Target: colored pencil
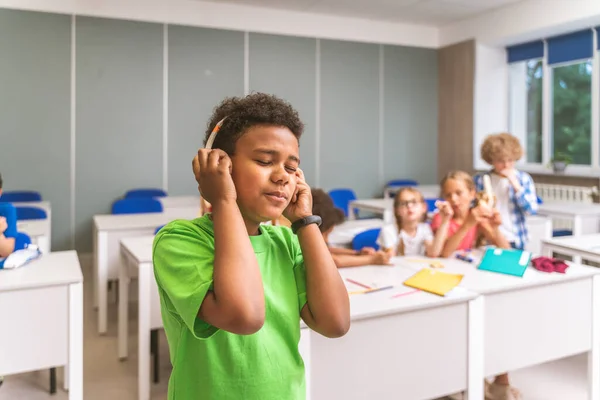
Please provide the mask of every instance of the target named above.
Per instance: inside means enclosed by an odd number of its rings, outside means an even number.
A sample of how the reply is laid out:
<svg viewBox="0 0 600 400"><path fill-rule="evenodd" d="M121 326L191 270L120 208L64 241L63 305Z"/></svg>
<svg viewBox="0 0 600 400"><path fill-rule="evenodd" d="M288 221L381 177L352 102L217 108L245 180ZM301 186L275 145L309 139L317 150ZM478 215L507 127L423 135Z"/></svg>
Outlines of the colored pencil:
<svg viewBox="0 0 600 400"><path fill-rule="evenodd" d="M358 286L362 287L366 289L372 289L372 287L362 283L349 278L346 278L346 282L347 281Z"/></svg>

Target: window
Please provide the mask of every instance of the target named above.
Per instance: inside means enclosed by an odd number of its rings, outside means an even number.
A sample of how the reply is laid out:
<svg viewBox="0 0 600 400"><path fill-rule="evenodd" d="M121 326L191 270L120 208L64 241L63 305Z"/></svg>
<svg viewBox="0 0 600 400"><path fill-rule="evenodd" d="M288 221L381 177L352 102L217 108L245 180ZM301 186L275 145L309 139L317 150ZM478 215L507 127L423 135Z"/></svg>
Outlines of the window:
<svg viewBox="0 0 600 400"><path fill-rule="evenodd" d="M592 109L591 105L592 95L591 85L592 77L592 60L553 68L552 99L552 140L553 146L552 157L568 157L573 164L580 165L591 165L591 137Z"/></svg>
<svg viewBox="0 0 600 400"><path fill-rule="evenodd" d="M567 160L572 164L599 169L600 149L593 149L595 143L600 143L599 132L592 130L599 118L598 101L593 95L592 82L597 85L596 70L600 72L600 67L594 64L594 30L588 29L582 31L547 39L543 41L531 42L508 48L510 95L510 129L521 141L526 151L522 161L528 164L548 164L551 160L559 157Z"/></svg>

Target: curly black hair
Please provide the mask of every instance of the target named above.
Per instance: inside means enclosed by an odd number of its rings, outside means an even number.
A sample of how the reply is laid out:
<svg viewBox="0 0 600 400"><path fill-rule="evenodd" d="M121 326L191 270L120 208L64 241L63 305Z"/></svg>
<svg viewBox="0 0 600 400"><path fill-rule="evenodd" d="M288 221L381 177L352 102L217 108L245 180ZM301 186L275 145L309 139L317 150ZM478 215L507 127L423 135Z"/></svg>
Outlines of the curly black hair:
<svg viewBox="0 0 600 400"><path fill-rule="evenodd" d="M320 228L320 232L328 232L331 228L344 222L345 218L343 211L335 206L329 194L321 189L310 188L311 190L313 201L312 212L313 214L321 217L322 221Z"/></svg>
<svg viewBox="0 0 600 400"><path fill-rule="evenodd" d="M273 95L262 93L254 93L244 97L233 97L225 98L214 110L207 127L204 143L205 144L217 123L227 116L213 142L212 149L221 149L229 155L234 155L236 141L250 128L257 125L267 125L287 127L299 141L304 129L304 125L300 120L298 112L287 102Z"/></svg>

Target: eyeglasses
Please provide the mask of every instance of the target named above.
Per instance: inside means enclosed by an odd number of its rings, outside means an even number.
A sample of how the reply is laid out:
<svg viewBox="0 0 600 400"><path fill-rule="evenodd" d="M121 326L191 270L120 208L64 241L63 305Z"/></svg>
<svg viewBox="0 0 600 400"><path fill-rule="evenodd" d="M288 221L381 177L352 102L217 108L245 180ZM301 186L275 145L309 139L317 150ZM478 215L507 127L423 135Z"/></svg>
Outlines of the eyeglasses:
<svg viewBox="0 0 600 400"><path fill-rule="evenodd" d="M414 199L413 200L405 201L400 201L395 204L396 207L400 207L404 208L410 206L415 206L420 203L418 200Z"/></svg>

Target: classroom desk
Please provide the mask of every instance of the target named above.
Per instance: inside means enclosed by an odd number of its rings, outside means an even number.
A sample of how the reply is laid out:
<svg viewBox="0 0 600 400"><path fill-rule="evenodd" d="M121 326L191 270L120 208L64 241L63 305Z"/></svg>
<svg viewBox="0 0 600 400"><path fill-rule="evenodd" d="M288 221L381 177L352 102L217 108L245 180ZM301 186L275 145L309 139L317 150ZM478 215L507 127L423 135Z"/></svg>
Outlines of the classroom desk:
<svg viewBox="0 0 600 400"><path fill-rule="evenodd" d="M527 224L529 232L529 240L525 249L536 255L542 254L542 242L543 240L552 238L552 219L549 217L539 215L527 216Z"/></svg>
<svg viewBox="0 0 600 400"><path fill-rule="evenodd" d="M598 233L599 231L600 208L600 204L574 203L545 203L539 205L538 214L548 216L554 218L570 219L573 223L573 236L577 236L585 234Z"/></svg>
<svg viewBox="0 0 600 400"><path fill-rule="evenodd" d="M394 215L393 208L394 200L391 198L385 198L383 199L359 199L350 201L348 207L349 209L348 220L356 220L358 216L356 212L361 210L384 216L382 217L385 223L394 223Z"/></svg>
<svg viewBox="0 0 600 400"><path fill-rule="evenodd" d="M367 266L339 270L342 277L381 287L393 284L396 288L376 293L350 295L352 325L350 330L344 337L332 340L311 331L309 348L310 368L307 372L310 383L310 392L312 400L343 399L390 399L415 400L436 398L465 390L469 392L471 400L483 400L483 333L481 329L483 317L483 309L480 296L466 290L459 290L452 296L442 297L423 292L416 292L410 288L403 286L402 282L414 273L411 269L400 267ZM345 281L350 292L361 288ZM395 298L391 296L406 292L405 296Z"/></svg>
<svg viewBox="0 0 600 400"><path fill-rule="evenodd" d="M194 219L198 217L198 207L190 207L188 208L174 208L161 213L133 214L105 215L97 215L93 217L94 225L94 275L95 279L94 286L94 294L95 304L98 308L98 333L103 334L107 332L107 289L108 281L117 279L121 262L120 251L120 238L153 235L156 228L178 218L185 219Z"/></svg>
<svg viewBox="0 0 600 400"><path fill-rule="evenodd" d="M0 332L0 376L45 369L61 366L65 366L65 378L64 387L69 390L69 400L83 399L83 299L82 284L83 278L76 251L66 251L45 254L23 267L12 270L0 270L0 313L2 322Z"/></svg>
<svg viewBox="0 0 600 400"><path fill-rule="evenodd" d="M418 190L426 199L433 198L440 198L440 186L436 184L432 185L426 185L410 186ZM389 186L384 189L384 198L393 198L398 191L407 186Z"/></svg>
<svg viewBox="0 0 600 400"><path fill-rule="evenodd" d="M397 393L404 400L438 397L470 388L474 394L471 399L482 400L483 388L482 360L482 333L477 328L481 323L483 309L475 294L461 289L456 296L444 298L420 292L394 299L390 298L394 293L411 292L409 288L399 286L398 289L363 295L351 295L352 328L342 339L331 340L311 331L302 323L299 348L305 363L306 373L307 399L320 400L335 398L362 399L376 396L387 398L392 393ZM119 359L127 358L129 282L135 276L139 278L138 321L138 399L145 400L150 399L150 364L149 341L151 329L162 328L159 296L153 272L151 255L153 236L121 239L121 254L126 261L121 264L119 282L119 334L118 349ZM391 268L377 266L340 270L341 275L372 284L399 284L414 272L405 268ZM418 376L429 376L427 385L411 385ZM429 344L423 353L414 345L416 340ZM443 331L447 341L439 341L439 331ZM448 320L459 321L449 326ZM402 332L403 340L399 340L398 332ZM357 290L350 283L349 290ZM447 365L453 365L449 371Z"/></svg>
<svg viewBox="0 0 600 400"><path fill-rule="evenodd" d="M33 244L36 244L43 253L49 253L50 251L51 245L49 240L50 236L50 221L46 219L47 220L43 220L33 220L17 221L17 231L27 234L31 239Z"/></svg>
<svg viewBox="0 0 600 400"><path fill-rule="evenodd" d="M346 221L341 224L334 227L333 231L329 234L328 241L330 246L337 247L350 247L353 239L355 235L369 229L384 227L384 220L375 218L373 219L366 219Z"/></svg>
<svg viewBox="0 0 600 400"><path fill-rule="evenodd" d="M476 269L476 262L472 264L455 259L443 259L444 271L464 274L461 287L483 295L484 313L484 339L485 351L484 376L492 376L582 353L589 353L589 399L600 399L600 269L572 263L565 274L540 272L530 267L521 278ZM404 259L398 261L400 265L417 270L424 265Z"/></svg>
<svg viewBox="0 0 600 400"><path fill-rule="evenodd" d="M551 238L542 241L542 250L541 254L548 257L552 257L552 252L573 256L573 263L581 263L582 259L595 262L600 264L600 234L592 234L588 235L574 236Z"/></svg>
<svg viewBox="0 0 600 400"><path fill-rule="evenodd" d="M160 201L162 205L164 210L175 208L181 208L196 207L199 211L200 207L200 195L193 195L191 196L175 196L157 197L156 199Z"/></svg>

